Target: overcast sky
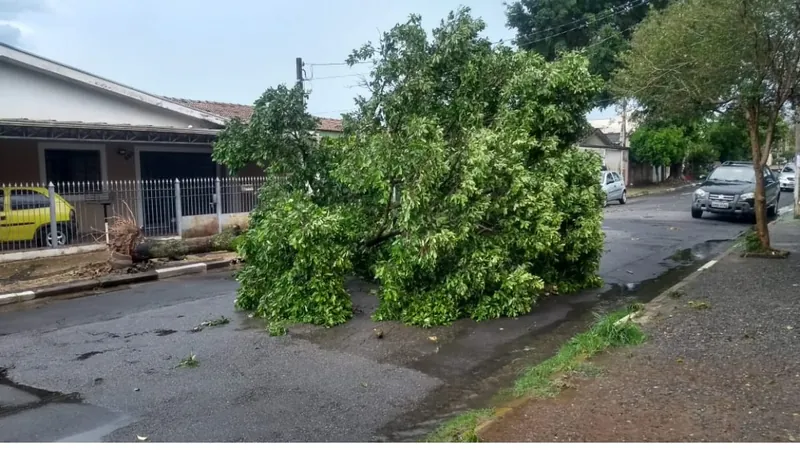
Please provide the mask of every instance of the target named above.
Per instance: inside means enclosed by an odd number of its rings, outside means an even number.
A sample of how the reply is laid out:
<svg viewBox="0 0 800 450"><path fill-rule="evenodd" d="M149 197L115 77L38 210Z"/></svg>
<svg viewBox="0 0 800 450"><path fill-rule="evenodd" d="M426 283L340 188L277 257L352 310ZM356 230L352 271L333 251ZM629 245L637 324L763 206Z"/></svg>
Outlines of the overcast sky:
<svg viewBox="0 0 800 450"><path fill-rule="evenodd" d="M380 33L414 13L421 14L425 25L432 29L450 11L461 5L468 6L487 23L486 35L493 40L512 39L514 32L505 27L505 7L502 0L289 0L0 0L0 41L46 57L154 94L195 99L251 104L266 87L295 81L295 57L304 57L308 77L321 78L306 84L312 90L308 109L316 115L334 117L352 108L352 98L361 90L355 86L366 67L314 66L310 64L342 62L352 50L371 40L377 41ZM593 113L592 119L614 114Z"/></svg>

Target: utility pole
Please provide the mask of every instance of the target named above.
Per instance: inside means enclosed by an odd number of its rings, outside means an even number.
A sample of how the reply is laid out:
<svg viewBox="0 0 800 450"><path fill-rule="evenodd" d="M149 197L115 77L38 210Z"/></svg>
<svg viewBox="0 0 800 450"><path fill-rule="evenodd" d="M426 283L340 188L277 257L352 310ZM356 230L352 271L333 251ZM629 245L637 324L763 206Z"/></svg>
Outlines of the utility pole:
<svg viewBox="0 0 800 450"><path fill-rule="evenodd" d="M622 112L621 116L622 120L620 132L620 141L622 147L627 147L627 99L622 100Z"/></svg>
<svg viewBox="0 0 800 450"><path fill-rule="evenodd" d="M296 76L297 84L301 89L302 90L304 86L303 81L304 83L303 68L303 62L302 57L297 57L296 60Z"/></svg>
<svg viewBox="0 0 800 450"><path fill-rule="evenodd" d="M794 176L795 183L794 184L794 193L793 197L794 205L794 218L796 219L800 218L800 179L798 179L798 169L800 169L800 104L795 103L795 109L794 127L795 137L795 144L794 167L795 171Z"/></svg>
<svg viewBox="0 0 800 450"><path fill-rule="evenodd" d="M623 153L627 155L626 160L626 165L625 169L624 178L625 184L630 184L630 175L629 177L630 169L630 156L627 149L627 99L622 99L622 112L621 116L622 120L620 131L620 144L623 149Z"/></svg>

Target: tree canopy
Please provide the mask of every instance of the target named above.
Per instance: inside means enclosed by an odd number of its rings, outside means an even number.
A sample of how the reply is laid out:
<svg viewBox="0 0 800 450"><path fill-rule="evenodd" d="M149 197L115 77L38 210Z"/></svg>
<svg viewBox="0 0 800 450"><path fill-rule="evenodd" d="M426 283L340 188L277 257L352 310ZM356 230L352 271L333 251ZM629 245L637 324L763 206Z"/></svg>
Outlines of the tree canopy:
<svg viewBox="0 0 800 450"><path fill-rule="evenodd" d="M745 117L751 154L756 174L755 203L758 233L763 247L769 248L769 244L762 170L774 141L781 114L789 101L800 92L800 3L793 0L686 0L670 4L664 11L651 13L635 31L630 51L622 57L623 67L613 82L617 94L636 98L648 114L671 117L695 116L699 113L738 111Z"/></svg>
<svg viewBox="0 0 800 450"><path fill-rule="evenodd" d="M585 130L585 116L601 83L589 73L587 59L570 54L551 64L536 54L493 45L480 35L486 25L463 9L449 15L428 37L418 15L384 33L379 43L366 45L352 53L348 62L372 61L373 67L367 85L371 94L357 99L358 112L345 117L345 134L340 138L316 140L309 135L311 116L304 110L303 91L281 87L270 89L256 102L252 120L232 123L216 142L214 156L219 163L238 165L257 160L269 176L241 247L247 263L237 276L241 283L236 304L268 319L335 326L351 317L353 308L344 281L354 274L376 281L380 305L372 317L424 326L442 325L465 316L478 320L525 314L544 293L567 292L596 285L602 246L602 197L598 181L599 158L573 146Z"/></svg>
<svg viewBox="0 0 800 450"><path fill-rule="evenodd" d="M561 52L584 49L590 63L590 70L607 81L619 67L619 55L629 48L629 43L635 26L645 18L650 9L661 9L668 4L670 0L582 0L574 1L552 0L516 0L507 7L508 26L517 30L516 42L519 47L537 52L550 61L555 60ZM609 101L608 92L602 100Z"/></svg>
<svg viewBox="0 0 800 450"><path fill-rule="evenodd" d="M690 145L690 140L683 128L674 125L662 127L652 127L644 125L638 128L631 136L630 146L631 156L635 161L650 164L654 166L665 166L682 162Z"/></svg>

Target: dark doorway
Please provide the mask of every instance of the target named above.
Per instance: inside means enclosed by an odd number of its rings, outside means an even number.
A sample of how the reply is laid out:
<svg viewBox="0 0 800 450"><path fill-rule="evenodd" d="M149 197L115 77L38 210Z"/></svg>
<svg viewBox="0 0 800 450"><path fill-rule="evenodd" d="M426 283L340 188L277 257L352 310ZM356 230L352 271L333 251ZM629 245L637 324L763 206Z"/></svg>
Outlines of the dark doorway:
<svg viewBox="0 0 800 450"><path fill-rule="evenodd" d="M140 167L142 181L143 216L145 233L149 235L173 235L177 233L174 180L181 179L181 191L182 215L212 214L215 209L213 201L214 187L213 180L216 176L216 166L209 153L196 153L149 151L140 151Z"/></svg>

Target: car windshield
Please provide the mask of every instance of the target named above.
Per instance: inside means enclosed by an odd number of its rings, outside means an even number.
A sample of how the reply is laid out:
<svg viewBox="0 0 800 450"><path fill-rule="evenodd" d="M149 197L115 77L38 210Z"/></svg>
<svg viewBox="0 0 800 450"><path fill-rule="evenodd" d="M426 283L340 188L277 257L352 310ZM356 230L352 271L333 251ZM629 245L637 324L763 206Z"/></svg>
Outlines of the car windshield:
<svg viewBox="0 0 800 450"><path fill-rule="evenodd" d="M721 166L714 170L708 179L710 181L736 183L754 183L755 179L754 169L752 167L742 166Z"/></svg>
<svg viewBox="0 0 800 450"><path fill-rule="evenodd" d="M794 168L791 166L788 165L784 167L783 170L784 173L794 173Z"/></svg>

